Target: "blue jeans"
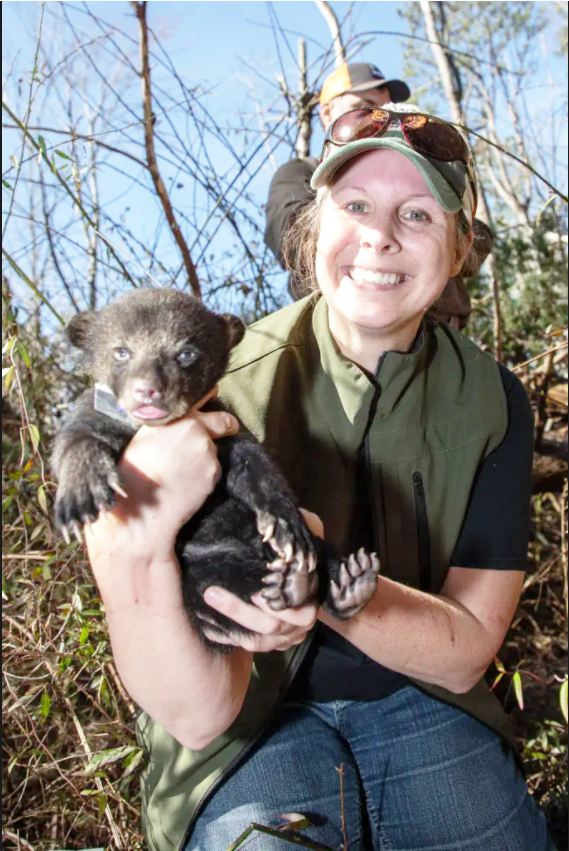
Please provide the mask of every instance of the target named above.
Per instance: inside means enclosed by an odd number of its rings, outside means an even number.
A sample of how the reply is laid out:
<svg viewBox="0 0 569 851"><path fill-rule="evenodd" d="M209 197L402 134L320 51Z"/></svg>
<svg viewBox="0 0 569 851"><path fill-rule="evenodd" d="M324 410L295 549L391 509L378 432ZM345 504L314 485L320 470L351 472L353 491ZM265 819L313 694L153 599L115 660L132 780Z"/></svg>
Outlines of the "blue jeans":
<svg viewBox="0 0 569 851"><path fill-rule="evenodd" d="M313 825L300 833L327 848L340 851L343 846L342 815L343 810L348 851L555 851L542 814L533 800L511 753L496 733L460 710L435 700L410 685L382 700L366 702L348 701L286 703L262 738L215 793L198 818L186 851L225 851L252 821L275 828L283 823L278 814L300 813L309 817ZM247 843L247 851L285 851L293 846L280 839L254 832ZM340 766L343 771L343 806L341 798Z"/></svg>

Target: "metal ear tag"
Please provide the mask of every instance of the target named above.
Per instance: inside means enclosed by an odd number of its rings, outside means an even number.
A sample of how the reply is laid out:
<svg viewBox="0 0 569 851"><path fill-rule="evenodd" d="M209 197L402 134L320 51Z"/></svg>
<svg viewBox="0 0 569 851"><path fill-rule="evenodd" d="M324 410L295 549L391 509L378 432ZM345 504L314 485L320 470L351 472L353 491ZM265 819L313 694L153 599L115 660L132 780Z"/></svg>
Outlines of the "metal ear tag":
<svg viewBox="0 0 569 851"><path fill-rule="evenodd" d="M113 392L108 386L97 382L95 386L94 407L96 411L133 428L138 429L139 425L130 415L121 409Z"/></svg>

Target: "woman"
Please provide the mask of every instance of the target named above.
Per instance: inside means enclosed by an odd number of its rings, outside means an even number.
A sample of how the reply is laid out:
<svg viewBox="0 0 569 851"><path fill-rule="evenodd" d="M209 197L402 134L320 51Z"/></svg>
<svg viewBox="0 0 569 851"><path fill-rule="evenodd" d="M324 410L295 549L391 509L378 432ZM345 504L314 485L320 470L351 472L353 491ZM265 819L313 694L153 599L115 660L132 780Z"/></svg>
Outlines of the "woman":
<svg viewBox="0 0 569 851"><path fill-rule="evenodd" d="M468 148L453 127L408 105L352 110L331 125L312 185L319 192L316 204L298 222L303 275L314 278L319 292L253 325L238 349L220 391L225 401L275 454L308 514L311 527L345 551L361 545L379 551L382 569L375 598L354 619L340 624L313 606L273 613L259 597L249 605L214 587L205 592L207 603L253 631L230 656L210 657L183 615L173 544L176 532L212 490L216 476L214 439L237 427L230 414L199 414L155 431L141 429L124 455L123 473L129 498L88 534L91 562L105 602L115 658L128 691L144 709L138 731L150 757L142 782L149 848L223 851L252 822L280 825L279 814L298 812L312 820L304 833L327 848L376 849L535 851L553 848L542 817L529 795L510 748L507 719L482 677L502 643L518 601L525 568L532 448L532 413L520 382L457 332L425 319L425 313L464 261L471 245L477 188ZM263 834L257 847L281 849L283 842Z"/></svg>

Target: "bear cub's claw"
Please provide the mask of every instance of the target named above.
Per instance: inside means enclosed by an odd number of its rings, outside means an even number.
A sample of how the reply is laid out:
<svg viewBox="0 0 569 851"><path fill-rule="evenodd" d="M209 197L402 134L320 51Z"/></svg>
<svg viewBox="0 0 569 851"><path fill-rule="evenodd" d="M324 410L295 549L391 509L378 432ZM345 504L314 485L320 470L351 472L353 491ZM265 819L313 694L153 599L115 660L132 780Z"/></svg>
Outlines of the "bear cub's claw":
<svg viewBox="0 0 569 851"><path fill-rule="evenodd" d="M295 562L295 570L304 570L305 566L309 574L316 570L317 559L309 532L301 515L293 508L294 513L290 520L286 520L281 516L277 517L268 511L257 511L257 528L262 538L262 541L270 546L280 559L291 565Z"/></svg>

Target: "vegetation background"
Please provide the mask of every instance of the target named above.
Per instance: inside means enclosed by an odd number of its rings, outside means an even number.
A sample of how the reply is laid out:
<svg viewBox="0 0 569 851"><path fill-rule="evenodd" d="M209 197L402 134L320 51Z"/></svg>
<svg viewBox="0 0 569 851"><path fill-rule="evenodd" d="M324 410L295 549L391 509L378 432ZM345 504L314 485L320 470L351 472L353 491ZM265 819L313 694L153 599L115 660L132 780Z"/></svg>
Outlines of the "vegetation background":
<svg viewBox="0 0 569 851"><path fill-rule="evenodd" d="M412 83L414 100L463 126L474 149L484 191L480 214L496 236L496 248L478 276L467 282L475 308L466 333L520 375L536 412L536 445L530 568L511 632L489 676L514 720L531 788L548 815L560 851L567 849L567 234L567 5L559 2L478 2L327 3L298 3L51 3L4 4L8 24L27 6L28 40L10 37L15 28L4 26L2 331L3 335L3 841L5 849L137 849L141 844L136 773L143 757L133 737L134 708L114 668L101 604L80 542L66 544L54 533L50 512L55 486L45 465L50 441L67 406L83 386L58 332L74 311L97 308L128 288L156 284L192 289L212 307L234 311L250 322L288 302L286 278L263 243L264 203L271 173L290 156L318 152L321 137L314 94L342 56L370 61ZM236 6L241 27L254 6L265 22L257 29L259 46L233 73L242 93L232 101L215 94L227 66L211 61L204 79L174 43L176 16L183 13L194 43L212 33L205 23L214 8L220 43L232 30Z"/></svg>

